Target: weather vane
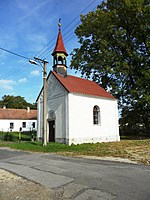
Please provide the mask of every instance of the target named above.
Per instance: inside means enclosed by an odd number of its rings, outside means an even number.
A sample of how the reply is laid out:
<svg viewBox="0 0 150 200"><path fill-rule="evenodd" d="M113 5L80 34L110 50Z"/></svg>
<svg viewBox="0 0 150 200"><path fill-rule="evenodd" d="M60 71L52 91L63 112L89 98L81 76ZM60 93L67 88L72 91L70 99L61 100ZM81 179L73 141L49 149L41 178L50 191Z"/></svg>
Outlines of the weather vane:
<svg viewBox="0 0 150 200"><path fill-rule="evenodd" d="M59 20L58 24L59 30L61 30L61 26L62 26L61 22L61 18L59 18Z"/></svg>

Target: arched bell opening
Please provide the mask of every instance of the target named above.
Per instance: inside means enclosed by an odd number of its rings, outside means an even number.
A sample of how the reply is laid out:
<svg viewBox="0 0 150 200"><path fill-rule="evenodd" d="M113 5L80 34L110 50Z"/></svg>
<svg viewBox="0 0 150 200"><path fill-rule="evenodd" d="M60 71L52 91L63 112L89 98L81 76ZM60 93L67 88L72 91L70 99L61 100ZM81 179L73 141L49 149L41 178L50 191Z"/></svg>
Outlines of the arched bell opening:
<svg viewBox="0 0 150 200"><path fill-rule="evenodd" d="M58 64L62 64L63 66L63 59L60 55L58 58Z"/></svg>

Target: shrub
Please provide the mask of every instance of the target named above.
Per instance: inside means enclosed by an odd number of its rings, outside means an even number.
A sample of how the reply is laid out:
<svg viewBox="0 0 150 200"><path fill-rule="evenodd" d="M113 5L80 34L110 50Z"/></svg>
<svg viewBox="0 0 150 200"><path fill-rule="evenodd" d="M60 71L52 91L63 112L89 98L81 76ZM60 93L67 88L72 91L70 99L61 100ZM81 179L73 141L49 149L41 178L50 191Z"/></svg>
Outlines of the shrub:
<svg viewBox="0 0 150 200"><path fill-rule="evenodd" d="M13 135L9 133L6 133L4 136L4 140L7 141L13 141Z"/></svg>

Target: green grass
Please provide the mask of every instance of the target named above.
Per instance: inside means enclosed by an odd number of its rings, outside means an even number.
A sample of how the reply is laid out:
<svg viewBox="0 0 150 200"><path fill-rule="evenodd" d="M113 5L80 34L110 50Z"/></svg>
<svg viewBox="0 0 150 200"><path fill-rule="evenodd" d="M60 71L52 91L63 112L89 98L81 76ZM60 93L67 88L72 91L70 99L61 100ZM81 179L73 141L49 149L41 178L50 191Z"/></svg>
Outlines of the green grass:
<svg viewBox="0 0 150 200"><path fill-rule="evenodd" d="M84 156L84 155L88 156L109 157L116 157L127 158L149 165L150 163L150 139L146 139L144 140L123 140L119 142L99 143L93 144L89 144L73 145L69 146L64 144L54 143L50 143L49 142L47 146L42 146L42 142L20 142L22 143L16 142L0 142L0 146L3 147L8 147L16 149L24 150L29 151L38 152L57 153L62 155L71 156Z"/></svg>
<svg viewBox="0 0 150 200"><path fill-rule="evenodd" d="M0 132L0 141L6 140L9 136L9 140L11 141L15 141L14 142L19 140L19 132ZM36 132L35 131L33 132L29 131L27 132L21 132L21 140L24 141L31 141L31 136L32 138L31 134L33 133L35 139L36 137Z"/></svg>

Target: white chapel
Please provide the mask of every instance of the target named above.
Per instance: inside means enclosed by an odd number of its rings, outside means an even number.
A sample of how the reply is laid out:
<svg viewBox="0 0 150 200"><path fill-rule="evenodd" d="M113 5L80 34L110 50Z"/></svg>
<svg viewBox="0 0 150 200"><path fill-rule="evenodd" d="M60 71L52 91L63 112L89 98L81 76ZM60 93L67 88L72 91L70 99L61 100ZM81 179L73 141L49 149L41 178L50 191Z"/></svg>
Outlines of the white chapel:
<svg viewBox="0 0 150 200"><path fill-rule="evenodd" d="M105 142L120 141L118 121L118 112L117 99L115 98L109 93L96 83L92 81L77 77L73 76L67 74L67 64L66 60L68 55L64 45L61 30L59 27L58 35L55 48L52 54L53 58L53 71L50 72L47 78L47 99L46 128L47 142L55 142L64 143L69 145L74 144L90 143ZM43 136L43 89L42 89L37 99L38 110L37 117L37 137L42 140Z"/></svg>

